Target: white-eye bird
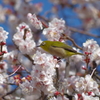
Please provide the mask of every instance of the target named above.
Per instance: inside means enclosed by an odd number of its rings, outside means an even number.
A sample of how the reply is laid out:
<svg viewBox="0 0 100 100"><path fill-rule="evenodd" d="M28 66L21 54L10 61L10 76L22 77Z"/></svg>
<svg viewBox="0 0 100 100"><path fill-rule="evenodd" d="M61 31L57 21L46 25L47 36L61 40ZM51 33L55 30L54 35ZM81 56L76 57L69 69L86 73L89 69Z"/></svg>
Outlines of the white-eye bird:
<svg viewBox="0 0 100 100"><path fill-rule="evenodd" d="M78 55L83 55L83 54L78 52L75 50L70 46L64 43L57 41L44 41L37 47L41 47L42 49L55 56L62 58L71 57L69 56L80 54Z"/></svg>

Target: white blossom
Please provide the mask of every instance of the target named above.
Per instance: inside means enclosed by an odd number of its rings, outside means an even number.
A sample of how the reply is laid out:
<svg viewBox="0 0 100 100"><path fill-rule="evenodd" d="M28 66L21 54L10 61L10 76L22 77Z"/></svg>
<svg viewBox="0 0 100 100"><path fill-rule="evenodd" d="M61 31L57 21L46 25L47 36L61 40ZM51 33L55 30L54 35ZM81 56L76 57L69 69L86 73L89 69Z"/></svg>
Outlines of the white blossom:
<svg viewBox="0 0 100 100"><path fill-rule="evenodd" d="M47 39L51 41L59 41L61 37L61 35L65 30L65 21L61 19L54 18L50 23L49 21L49 25L47 29L46 27L43 31L43 34L46 35Z"/></svg>
<svg viewBox="0 0 100 100"><path fill-rule="evenodd" d="M66 92L70 95L72 95L74 91L73 89L75 88L75 84L79 79L79 77L77 76L72 76L64 80L65 82L64 81L63 86L66 88L64 88Z"/></svg>
<svg viewBox="0 0 100 100"><path fill-rule="evenodd" d="M98 86L97 82L92 79L90 75L86 75L85 78L81 77L75 84L75 90L79 92L79 93L86 92L90 92L90 91L97 95L98 94L99 94Z"/></svg>
<svg viewBox="0 0 100 100"><path fill-rule="evenodd" d="M16 45L20 45L20 43L26 40L28 40L32 39L32 35L33 37L31 30L27 24L26 23L22 23L18 25L20 26L17 27L17 34L16 32L13 36L13 41L14 41Z"/></svg>
<svg viewBox="0 0 100 100"><path fill-rule="evenodd" d="M26 41L22 41L19 45L19 49L22 53L23 54L30 54L34 52L34 49L36 45L34 41L32 40L28 40Z"/></svg>
<svg viewBox="0 0 100 100"><path fill-rule="evenodd" d="M54 41L52 40L58 41L59 40L61 35L59 34L59 30L56 29L58 28L53 27L55 28L53 28L49 27L51 28L46 28L43 30L43 34L47 36L46 37L49 39L47 40Z"/></svg>
<svg viewBox="0 0 100 100"><path fill-rule="evenodd" d="M33 35L32 34L31 30L27 24L23 23L19 24L19 26L17 28L17 32L18 33L14 34L13 39L15 43L19 48L19 49L22 53L23 54L32 54L34 51L34 49L36 45L33 39L32 38Z"/></svg>
<svg viewBox="0 0 100 100"><path fill-rule="evenodd" d="M33 87L35 87L40 90L44 91L45 94L51 94L55 92L56 90L53 84L53 77L55 74L55 67L57 62L53 59L52 55L46 54L47 53L42 53L39 51L37 51L33 58L34 62L34 63L37 65L33 66L33 69L31 73L32 78L33 82L32 80Z"/></svg>
<svg viewBox="0 0 100 100"><path fill-rule="evenodd" d="M37 29L43 29L43 27L41 21L37 19L36 15L34 13L33 15L30 13L28 13L27 17L31 24Z"/></svg>
<svg viewBox="0 0 100 100"><path fill-rule="evenodd" d="M99 48L99 46L96 41L93 40L93 39L89 39L91 40L87 40L84 44L83 42L83 51L86 52L92 53Z"/></svg>
<svg viewBox="0 0 100 100"><path fill-rule="evenodd" d="M16 0L19 1L18 3L17 1L16 10L18 13L19 16L20 14L21 19L25 17L25 20L27 15L30 11L30 13L34 13L38 14L42 9L42 4L40 3L33 4L31 3L27 3L22 1L20 2L20 0Z"/></svg>
<svg viewBox="0 0 100 100"><path fill-rule="evenodd" d="M35 64L46 64L44 63L48 60L47 59L46 57L47 57L46 53L41 54L41 52L37 51L33 58Z"/></svg>
<svg viewBox="0 0 100 100"><path fill-rule="evenodd" d="M20 33L16 33L15 35L14 33L13 39L16 45L19 45L22 41L23 43L23 35Z"/></svg>
<svg viewBox="0 0 100 100"><path fill-rule="evenodd" d="M0 72L6 71L4 72L6 72L8 68L7 63L5 61L1 61L0 64Z"/></svg>
<svg viewBox="0 0 100 100"><path fill-rule="evenodd" d="M18 25L19 26L15 28L17 28L17 32L22 32L22 34L24 29L29 29L30 30L29 26L25 23L23 21L22 23Z"/></svg>
<svg viewBox="0 0 100 100"><path fill-rule="evenodd" d="M50 28L54 28L54 27L60 32L58 33L63 33L65 29L65 21L63 19L59 19L55 18L50 22L49 21L49 26Z"/></svg>
<svg viewBox="0 0 100 100"><path fill-rule="evenodd" d="M3 59L8 61L10 64L15 64L13 65L18 64L19 64L19 61L21 61L21 57L22 55L16 50L14 50L10 52L5 54L3 58Z"/></svg>
<svg viewBox="0 0 100 100"><path fill-rule="evenodd" d="M2 74L0 74L0 84L4 84L5 81L6 83L6 76Z"/></svg>
<svg viewBox="0 0 100 100"><path fill-rule="evenodd" d="M1 41L5 42L8 37L7 34L8 36L8 32L6 32L1 26L0 29L0 42L3 42Z"/></svg>
<svg viewBox="0 0 100 100"><path fill-rule="evenodd" d="M84 100L99 100L99 97L94 97L90 95L87 95L84 93L80 94L75 94L73 100L77 100L81 98ZM81 96L78 96L79 95Z"/></svg>
<svg viewBox="0 0 100 100"><path fill-rule="evenodd" d="M73 95L71 94L75 91L74 90L78 92L76 93L85 93L92 92L92 94L96 95L100 95L98 87L99 86L96 81L93 80L90 75L86 75L84 79L84 77L74 76L71 77L67 79L64 85L66 84L67 92L67 93Z"/></svg>
<svg viewBox="0 0 100 100"><path fill-rule="evenodd" d="M86 95L83 93L82 94L83 100L99 100L99 97L95 97Z"/></svg>
<svg viewBox="0 0 100 100"><path fill-rule="evenodd" d="M24 95L27 94L31 94L33 92L33 88L30 83L29 81L25 80L26 81L21 84L19 84L19 86L22 90Z"/></svg>
<svg viewBox="0 0 100 100"><path fill-rule="evenodd" d="M91 57L91 61L95 61L100 59L100 48L96 49L92 54Z"/></svg>

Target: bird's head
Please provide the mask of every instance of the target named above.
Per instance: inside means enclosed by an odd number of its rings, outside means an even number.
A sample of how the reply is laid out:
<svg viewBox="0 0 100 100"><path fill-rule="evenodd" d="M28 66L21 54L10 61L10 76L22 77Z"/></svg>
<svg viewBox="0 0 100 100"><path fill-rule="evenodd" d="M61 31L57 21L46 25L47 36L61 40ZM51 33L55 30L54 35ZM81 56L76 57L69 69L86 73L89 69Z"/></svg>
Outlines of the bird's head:
<svg viewBox="0 0 100 100"><path fill-rule="evenodd" d="M48 50L50 46L50 45L49 41L44 41L38 46L36 47L40 47L46 51L48 51Z"/></svg>

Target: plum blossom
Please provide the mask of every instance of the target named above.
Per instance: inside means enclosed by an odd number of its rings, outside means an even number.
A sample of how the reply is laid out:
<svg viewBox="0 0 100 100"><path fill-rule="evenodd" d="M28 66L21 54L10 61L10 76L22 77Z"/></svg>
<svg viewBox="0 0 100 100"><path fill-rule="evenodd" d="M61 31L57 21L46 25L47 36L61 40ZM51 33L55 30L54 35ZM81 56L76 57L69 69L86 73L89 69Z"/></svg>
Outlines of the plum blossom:
<svg viewBox="0 0 100 100"><path fill-rule="evenodd" d="M29 23L27 19L27 15L29 12L32 13L38 14L42 9L42 4L41 3L37 3L33 4L29 2L28 1L30 0L25 0L25 2L22 1L24 0L3 0L3 2L7 1L8 3L6 4L13 4L12 7L13 5L16 13L17 11L17 17L16 14L15 15L12 11L10 15L9 13L9 18L8 18L10 26L13 31L14 33L15 31L16 26L18 26L18 24L22 22Z"/></svg>
<svg viewBox="0 0 100 100"><path fill-rule="evenodd" d="M99 100L99 97L88 96L83 93L82 94L83 100Z"/></svg>
<svg viewBox="0 0 100 100"><path fill-rule="evenodd" d="M39 51L37 51L35 55L33 57L34 63L37 64L41 65L50 66L56 67L57 65L57 59L54 59L52 55L44 53L42 53Z"/></svg>
<svg viewBox="0 0 100 100"><path fill-rule="evenodd" d="M5 77L6 79L5 75L1 74L0 75L0 84L2 84L7 81L6 80Z"/></svg>
<svg viewBox="0 0 100 100"><path fill-rule="evenodd" d="M45 72L46 68L44 69L45 68L41 69L41 70L40 72L39 67L39 66L36 66L35 67L35 69L32 69L35 71L32 71L32 76L31 74L32 77L32 81L33 79L32 84L33 88L36 88L40 91L44 91L44 92L46 95L50 93L51 96L56 90L53 84L53 78L52 80L53 77L51 73L51 75L47 73L46 74L46 70ZM36 67L37 67L38 67L37 69ZM35 77L34 78L34 76L35 76Z"/></svg>
<svg viewBox="0 0 100 100"><path fill-rule="evenodd" d="M83 42L83 51L85 52L92 53L99 48L99 46L96 41L93 40L93 39L89 39L91 40L87 40L84 44Z"/></svg>
<svg viewBox="0 0 100 100"><path fill-rule="evenodd" d="M17 34L14 34L13 39L16 45L19 45L22 41L23 43L23 35L19 33L15 33Z"/></svg>
<svg viewBox="0 0 100 100"><path fill-rule="evenodd" d="M53 59L52 55L46 54L47 53L42 53L38 51L37 50L36 55L34 55L33 59L35 64L37 65L33 66L33 69L31 73L32 79L33 81L32 82L34 89L35 87L39 90L45 91L43 92L46 94L52 93L51 94L55 92L56 90L53 84L53 76L55 75L55 71L56 61L54 61L54 57Z"/></svg>
<svg viewBox="0 0 100 100"><path fill-rule="evenodd" d="M26 78L21 79L22 81L19 85L22 90L24 95L26 94L33 95L35 96L33 98L35 99L36 97L36 99L40 97L41 93L42 90L45 94L49 95L47 94L51 94L55 92L56 90L54 86L53 85L52 74L46 72L48 72L48 67L47 69L44 65L44 68L39 65L35 65L34 67L33 65L33 68L31 72L31 76L30 74L31 80L30 81L25 79Z"/></svg>
<svg viewBox="0 0 100 100"><path fill-rule="evenodd" d="M26 23L22 23L18 25L20 26L17 27L17 32L18 33L14 34L13 39L16 45L20 45L20 44L23 40L26 41L24 40L28 40L32 39L32 34L31 30L27 24Z"/></svg>
<svg viewBox="0 0 100 100"><path fill-rule="evenodd" d="M8 32L6 32L1 26L0 29L0 42L3 42L1 41L5 42L8 37L7 34L8 36Z"/></svg>
<svg viewBox="0 0 100 100"><path fill-rule="evenodd" d="M75 88L75 83L79 80L79 76L72 76L64 80L65 82L64 81L63 86L66 87L64 88L68 90L64 90L70 95L72 95L74 91L73 89Z"/></svg>
<svg viewBox="0 0 100 100"><path fill-rule="evenodd" d="M6 72L8 68L7 63L5 61L1 61L0 64L0 72L4 72L5 71Z"/></svg>
<svg viewBox="0 0 100 100"><path fill-rule="evenodd" d="M21 53L20 53L16 50L14 50L4 55L3 59L7 60L8 62L14 65L19 64L19 61L21 61L21 55L22 57Z"/></svg>
<svg viewBox="0 0 100 100"><path fill-rule="evenodd" d="M87 60L89 60L89 64L92 65L92 62L95 61L97 65L99 64L100 52L100 48L96 41L92 40L94 39L89 39L91 40L87 40L84 44L83 42L83 50L87 56Z"/></svg>
<svg viewBox="0 0 100 100"><path fill-rule="evenodd" d="M33 15L30 13L28 13L27 17L31 24L37 29L43 29L43 27L41 21L37 19L36 15L34 13Z"/></svg>
<svg viewBox="0 0 100 100"><path fill-rule="evenodd" d="M43 34L47 36L46 37L50 40L53 40L58 41L60 39L61 35L59 34L57 29L55 28L47 28L43 30Z"/></svg>
<svg viewBox="0 0 100 100"><path fill-rule="evenodd" d="M91 92L95 95L100 95L98 87L99 86L96 81L93 80L90 75L86 75L85 78L83 78L81 77L75 84L75 90L79 92L80 93L85 92L89 93L87 92Z"/></svg>
<svg viewBox="0 0 100 100"><path fill-rule="evenodd" d="M24 95L27 94L31 94L33 91L33 87L32 87L30 82L26 80L24 80L26 81L21 84L19 84L19 85L22 90Z"/></svg>
<svg viewBox="0 0 100 100"><path fill-rule="evenodd" d="M42 4L40 3L33 4L31 3L27 3L22 1L20 2L20 0L19 1L19 2L16 3L16 11L17 11L21 18L21 19L25 17L25 19L27 15L30 11L30 13L34 13L38 14L42 9ZM17 1L18 1L18 0L17 0Z"/></svg>
<svg viewBox="0 0 100 100"><path fill-rule="evenodd" d="M46 27L43 31L43 33L47 38L48 40L52 41L56 40L54 41L59 41L61 37L61 35L65 30L65 21L63 19L59 19L55 18L50 22L49 21L49 25L47 29Z"/></svg>
<svg viewBox="0 0 100 100"><path fill-rule="evenodd" d="M86 75L84 79L84 77L74 76L71 77L67 79L65 84L67 85L67 93L70 94L74 93L74 89L73 91L74 88L76 92L77 90L77 93L87 93L92 92L90 93L94 95L92 96L96 95L100 95L98 87L99 86L96 81L93 80L90 75Z"/></svg>
<svg viewBox="0 0 100 100"><path fill-rule="evenodd" d="M41 52L37 51L33 58L35 64L45 64L46 60L47 61L46 57L47 55L45 53L41 54Z"/></svg>
<svg viewBox="0 0 100 100"><path fill-rule="evenodd" d="M76 75L74 74L79 73L84 74L85 72L84 68L85 70L86 68L86 63L84 61L84 56L80 55L74 55L69 58L69 62L70 68L69 75Z"/></svg>
<svg viewBox="0 0 100 100"><path fill-rule="evenodd" d="M24 36L23 32L24 33L23 31L26 29L28 29L30 32L31 30L27 24L23 22L20 24L19 25L17 28L16 26L17 32L22 32L22 33Z"/></svg>
<svg viewBox="0 0 100 100"><path fill-rule="evenodd" d="M83 51L84 55L76 55L72 56L67 59L63 59L57 58L52 55L47 53L47 52L42 50L42 48L37 48L36 45L37 42L37 44L41 42L40 40L35 42L34 40L36 35L38 34L38 31L36 29L40 29L39 33L41 32L46 37L47 41L55 41L66 42L65 39L67 40L66 36L69 35L70 31L69 29L72 31L78 31L73 28L69 27L69 28L68 30L65 24L65 20L56 18L52 19L47 25L37 18L41 16L36 16L42 9L42 3L34 4L34 5L28 2L31 0L4 0L5 3L11 5L14 11L12 11L10 16L8 19L11 23L9 24L12 24L13 28L16 27L16 32L13 36L13 41L17 48L17 50L13 50L8 52L2 56L1 54L0 57L0 95L3 93L4 97L0 96L1 100L1 98L12 100L18 99L29 100L40 100L45 99L44 97L49 100L70 100L71 97L72 99L73 100L99 100L100 94L99 81L99 77L94 74L94 70L96 72L96 68L92 69L95 67L91 67L91 70L87 70L89 65L94 61L99 65L100 63L100 47L97 43L97 42L92 39L87 40L83 45ZM94 23L92 18L93 18L99 23L99 21L95 19L100 17L100 16L97 9L91 5L90 5L88 10L86 6L82 6L82 8L79 12L79 17L84 20L84 21L88 19L91 25ZM83 1L77 0L49 0L55 4L61 4L61 9L59 10L64 10L66 9L66 5L76 10L76 2L82 3L83 2L94 1L92 0L81 0ZM5 44L7 37L8 39L8 34L1 26L0 29L0 54L3 51L7 52L7 48ZM23 98L15 96L13 98L12 92L14 91L10 91L10 96L6 97L9 93L8 88L9 90L9 86L7 87L8 84L3 84L5 83L13 84L12 83L16 85L20 88L20 93L18 94L22 93L23 97ZM0 21L6 20L5 19L5 14L4 10L0 7L1 16ZM8 75L5 74L6 71L7 73L8 66L12 67L12 73ZM59 6L55 6L54 4L57 13ZM7 90L6 94L5 92L4 94L4 86ZM41 19L43 20L46 18L42 16ZM70 39L73 44L75 44L72 39ZM92 17L91 16L91 12L94 12ZM6 59L8 63L9 64L7 67L7 63L5 61ZM80 12L80 11L85 11L81 13ZM35 33L36 32L37 34L33 34L33 32ZM36 37L36 41L37 39L39 37ZM50 9L50 13L51 15L51 11ZM25 23L29 23L29 25L27 24ZM17 27L15 26L19 24ZM80 52L78 50L78 49L76 51ZM98 79L94 78L97 77ZM30 24L31 28L29 26ZM66 3L68 4L63 4ZM89 13L87 12L90 11ZM86 14L88 15L83 15ZM42 26L44 25L45 27Z"/></svg>
<svg viewBox="0 0 100 100"><path fill-rule="evenodd" d="M100 48L99 48L95 50L96 51L92 53L91 57L91 61L98 61L100 58Z"/></svg>
<svg viewBox="0 0 100 100"><path fill-rule="evenodd" d="M54 59L53 56L45 53L42 53L38 51L37 50L36 55L35 54L33 58L35 65L36 63L36 66L38 67L34 68L34 72L37 68L42 74L42 71L40 70L44 70L46 74L51 75L51 76L55 75L55 68L57 64L57 60Z"/></svg>
<svg viewBox="0 0 100 100"><path fill-rule="evenodd" d="M80 80L78 80L75 84L75 90L79 92L79 93L86 92L90 92L90 91L97 95L98 94L99 94L98 86L97 82L92 79L90 75L86 75L85 78L82 78L81 76Z"/></svg>
<svg viewBox="0 0 100 100"><path fill-rule="evenodd" d="M34 51L34 49L36 45L33 39L32 38L33 35L32 34L31 30L27 24L26 23L22 23L18 25L20 26L17 27L17 32L18 33L14 34L13 39L15 43L19 48L19 49L22 53L23 54L32 54Z"/></svg>
<svg viewBox="0 0 100 100"><path fill-rule="evenodd" d="M77 100L81 98L83 99L81 100L99 100L99 97L94 97L90 95L87 95L83 93L81 94L75 94L73 100Z"/></svg>
<svg viewBox="0 0 100 100"><path fill-rule="evenodd" d="M28 40L26 41L22 41L19 46L19 50L23 53L21 54L32 54L34 51L35 46L36 46L34 41L32 40Z"/></svg>
<svg viewBox="0 0 100 100"><path fill-rule="evenodd" d="M57 28L59 32L59 33L63 33L65 29L65 21L63 19L59 19L55 18L50 22L49 23L49 27L53 28Z"/></svg>

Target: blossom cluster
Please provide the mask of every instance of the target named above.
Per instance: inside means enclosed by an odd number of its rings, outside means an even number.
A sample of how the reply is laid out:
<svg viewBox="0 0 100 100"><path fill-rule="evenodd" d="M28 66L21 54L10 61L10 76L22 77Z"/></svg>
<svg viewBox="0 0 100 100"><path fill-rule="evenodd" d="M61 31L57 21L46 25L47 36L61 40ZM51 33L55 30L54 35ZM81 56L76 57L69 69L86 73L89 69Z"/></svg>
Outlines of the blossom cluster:
<svg viewBox="0 0 100 100"><path fill-rule="evenodd" d="M34 50L35 46L35 43L33 39L32 41L32 34L31 30L27 24L23 23L22 23L17 27L17 31L15 35L14 33L13 40L17 46L18 46L20 51L24 54L32 54ZM32 45L31 46L31 44L32 44Z"/></svg>
<svg viewBox="0 0 100 100"><path fill-rule="evenodd" d="M100 47L96 41L92 39L87 40L83 44L83 48L81 48L82 51L77 50L79 49L68 48L68 51L73 52L82 52L77 54L67 58L62 59L57 56L52 55L48 53L41 48L39 47L41 43L41 41L45 41L40 38L36 42L34 38L34 34L37 30L38 31L48 40L46 41L56 41L63 42L65 43L68 38L66 38L70 32L70 29L67 28L65 24L65 20L57 18L53 18L52 20L47 23L46 23L39 19L37 15L36 14L40 12L42 4L37 4L33 5L27 3L31 0L24 0L24 3L19 0L4 0L5 3L13 5L15 8L19 18L24 21L21 24L19 20L13 13L9 12L11 15L9 19L8 17L9 20L17 25L16 29L16 33L13 35L13 39L14 45L16 49L11 51L7 51L6 40L8 37L8 32L6 32L1 26L0 29L0 97L3 98L10 100L18 100L16 99L24 100L28 100L30 97L30 100L99 100L100 98L100 90L99 86L100 84L99 79L100 81L99 75L97 72L97 67L99 66L100 62ZM62 0L60 3L60 0L50 0L56 4L59 4L65 2L66 2L66 0ZM72 4L73 4L79 0L71 0ZM12 90L13 85L17 85L16 86L15 90ZM67 52L66 48L62 47L58 47L63 49ZM15 92L16 96L11 93ZM35 31L31 30L35 27ZM27 10L24 13L23 10ZM91 5L89 7L92 9ZM91 1L93 0L89 0L87 1ZM86 0L82 0L85 1L86 3ZM68 34L65 33L67 32Z"/></svg>
<svg viewBox="0 0 100 100"><path fill-rule="evenodd" d="M45 52L40 48L39 47L37 48L35 42L33 38L33 34L30 27L25 23L24 22L20 24L19 24L16 31L17 31L13 36L13 40L17 49L3 54L2 57L0 64L0 72L3 74L0 74L0 83L1 88L2 88L2 84L6 84L7 80L5 79L10 77L10 80L7 82L10 82L13 84L15 84L20 87L21 91L24 96L29 95L33 97L31 98L37 99L41 98L42 95L51 100L70 100L70 98L64 94L66 94L70 96L72 96L73 100L85 100L90 99L99 100L99 94L100 96L99 89L99 85L96 80L92 78L92 77L94 73L94 67L91 74L85 74L88 68L89 67L85 65L89 64L92 68L92 65L91 65L94 60L97 65L100 57L99 56L100 48L96 41L92 39L88 40L84 43L83 44L83 54L85 55L75 55L70 57L69 60L69 65L67 66L79 66L75 68L81 69L77 71L72 71L73 67L72 69L67 69L68 74L69 72L69 76L66 76L66 70L65 61L63 60L58 60L58 57L54 57L54 56ZM49 24L48 28L44 28L42 34L46 36L48 41L60 41L60 42L65 41L62 37L62 41L61 40L61 35L65 30L65 20L61 19L54 18ZM34 14L29 13L28 16L30 15L29 20L33 25L34 27L36 24L37 29L41 29L42 23L42 22L37 19L36 15ZM7 37L8 33L1 28L1 43L6 42ZM6 75L7 69L7 63L2 60L7 60L11 67L13 72L12 74ZM30 72L26 71L31 69L26 67L25 62L25 57L30 60L31 64L27 65L32 67ZM24 70L27 74L25 76L21 76ZM1 90L2 94L8 92L4 88L5 92L2 92L3 88ZM91 59L88 62L87 61L87 59ZM60 78L58 80L57 76L58 77ZM84 77L82 76L80 75L84 75ZM39 22L37 25L38 20Z"/></svg>
<svg viewBox="0 0 100 100"><path fill-rule="evenodd" d="M45 35L48 40L53 41L59 41L61 38L61 34L64 33L65 29L65 21L62 19L60 19L54 18L49 24L48 28L45 28L43 31L44 36Z"/></svg>
<svg viewBox="0 0 100 100"><path fill-rule="evenodd" d="M66 79L64 84L66 84L63 86L66 86L66 90L65 90L69 95L73 95L75 96L77 95L73 93L77 92L75 93L80 94L84 93L84 95L91 96L100 95L99 92L98 86L99 88L99 86L96 81L93 80L90 75L86 75L83 79L83 77L75 76L71 76L70 78Z"/></svg>

